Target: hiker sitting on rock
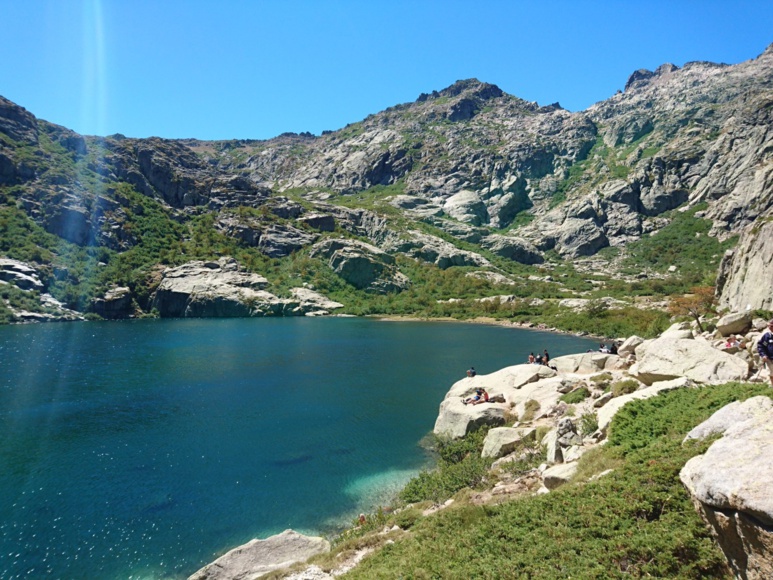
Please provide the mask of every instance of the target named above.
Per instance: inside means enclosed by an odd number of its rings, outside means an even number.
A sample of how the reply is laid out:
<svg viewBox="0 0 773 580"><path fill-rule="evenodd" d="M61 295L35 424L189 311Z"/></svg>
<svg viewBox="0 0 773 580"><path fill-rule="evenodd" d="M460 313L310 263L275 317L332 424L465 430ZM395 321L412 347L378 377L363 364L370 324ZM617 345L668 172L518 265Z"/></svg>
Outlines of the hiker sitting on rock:
<svg viewBox="0 0 773 580"><path fill-rule="evenodd" d="M476 405L484 402L488 402L489 396L486 390L482 388L478 388L473 396L468 398L463 401L464 404Z"/></svg>

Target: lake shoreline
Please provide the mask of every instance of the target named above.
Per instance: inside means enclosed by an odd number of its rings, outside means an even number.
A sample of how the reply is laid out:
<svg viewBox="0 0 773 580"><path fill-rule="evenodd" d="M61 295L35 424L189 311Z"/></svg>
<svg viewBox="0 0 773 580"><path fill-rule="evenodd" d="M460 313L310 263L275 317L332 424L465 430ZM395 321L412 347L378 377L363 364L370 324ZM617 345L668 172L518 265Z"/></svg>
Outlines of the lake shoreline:
<svg viewBox="0 0 773 580"><path fill-rule="evenodd" d="M529 330L543 332L547 332L581 338L585 338L609 342L619 340L619 337L615 338L596 335L585 332L578 333L564 330L542 324L527 322L522 323L497 319L488 317L479 317L468 319L458 319L450 317L436 318L405 316L407 315L370 315L362 317L391 322L452 322L496 326L521 330Z"/></svg>

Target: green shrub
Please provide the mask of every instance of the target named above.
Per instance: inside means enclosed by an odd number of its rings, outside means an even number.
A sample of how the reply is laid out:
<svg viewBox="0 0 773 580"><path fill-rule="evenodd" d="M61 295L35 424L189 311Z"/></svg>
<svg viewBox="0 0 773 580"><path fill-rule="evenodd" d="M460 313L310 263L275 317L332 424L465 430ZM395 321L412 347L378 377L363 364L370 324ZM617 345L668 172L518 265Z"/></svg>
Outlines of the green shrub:
<svg viewBox="0 0 773 580"><path fill-rule="evenodd" d="M582 435L589 435L595 432L598 428L598 419L595 413L591 412L583 414L580 418L580 431Z"/></svg>
<svg viewBox="0 0 773 580"><path fill-rule="evenodd" d="M605 372L598 375L591 377L590 381L597 385L600 385L609 381L614 377L610 372Z"/></svg>
<svg viewBox="0 0 773 580"><path fill-rule="evenodd" d="M400 500L407 502L416 502L428 500L439 503L449 498L458 491L465 488L477 488L486 480L491 460L471 453L458 463L449 463L441 462L434 471L423 471L416 477L410 480L400 494Z"/></svg>
<svg viewBox="0 0 773 580"><path fill-rule="evenodd" d="M769 387L745 383L727 383L729 384L693 389L677 389L663 393L656 397L628 404L618 412L611 426L608 438L610 444L625 453L648 446L651 442L660 437L676 434L677 438L682 437L693 427L727 404L736 400L743 400L756 395L770 395Z"/></svg>
<svg viewBox="0 0 773 580"><path fill-rule="evenodd" d="M461 489L478 487L487 477L491 459L481 457L483 442L488 431L486 426L460 439L436 438L436 450L439 456L438 466L432 471L423 471L409 482L400 494L400 499L410 503L427 500L437 502L444 501Z"/></svg>
<svg viewBox="0 0 773 580"><path fill-rule="evenodd" d="M566 402L568 404L575 404L580 403L590 396L589 390L585 387L581 387L561 396L559 400Z"/></svg>
<svg viewBox="0 0 773 580"><path fill-rule="evenodd" d="M526 473L539 466L546 459L546 450L536 440L527 442L522 441L513 452L519 454L519 459L507 462L501 465L501 470L517 477Z"/></svg>
<svg viewBox="0 0 773 580"><path fill-rule="evenodd" d="M624 380L615 382L610 387L613 397L617 397L625 394L629 394L635 392L640 387L640 383L634 379L626 379Z"/></svg>
<svg viewBox="0 0 773 580"><path fill-rule="evenodd" d="M530 399L525 402L524 407L524 411L521 417L520 416L520 421L527 422L533 420L540 408L540 403L534 399Z"/></svg>

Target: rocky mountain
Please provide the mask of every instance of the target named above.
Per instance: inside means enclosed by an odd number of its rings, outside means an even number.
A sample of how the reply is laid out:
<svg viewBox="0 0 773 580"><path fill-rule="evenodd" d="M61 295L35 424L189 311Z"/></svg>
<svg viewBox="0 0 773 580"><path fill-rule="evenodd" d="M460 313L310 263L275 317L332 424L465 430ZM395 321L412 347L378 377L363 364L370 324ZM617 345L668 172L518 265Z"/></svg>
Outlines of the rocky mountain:
<svg viewBox="0 0 773 580"><path fill-rule="evenodd" d="M558 103L542 106L507 94L494 85L470 78L324 135L287 134L268 140L203 141L82 136L37 118L21 107L0 97L0 203L15 226L0 233L0 253L40 268L43 282L56 290L56 279L81 286L78 299L61 296L69 306L85 311L112 283L106 273L91 290L75 266L66 264L56 239L73 244L110 270L111 256L122 256L117 269L133 268L135 277L112 281L130 287L139 310L150 310L159 280L150 270L191 260L220 258L242 247L258 257L240 260L247 269L259 270L266 258L281 260L301 253L321 262L347 284L369 293L399 292L412 284L396 256L441 268L474 268L482 279L498 275L506 284L524 276L520 265L542 265L543 270L561 261L578 269L624 279L636 268L642 276L667 276L666 264L637 263L631 244L654 238L681 214L709 224L700 244L717 250L703 266L716 272L723 249L739 246L725 258L717 286L723 304L771 309L771 292L745 292L773 276L773 263L761 248L760 228L773 214L773 44L756 59L734 65L698 62L634 71L622 91L580 113L563 110ZM47 240L14 237L9 229L33 231L36 226L57 238ZM234 243L214 243L214 234Z"/></svg>

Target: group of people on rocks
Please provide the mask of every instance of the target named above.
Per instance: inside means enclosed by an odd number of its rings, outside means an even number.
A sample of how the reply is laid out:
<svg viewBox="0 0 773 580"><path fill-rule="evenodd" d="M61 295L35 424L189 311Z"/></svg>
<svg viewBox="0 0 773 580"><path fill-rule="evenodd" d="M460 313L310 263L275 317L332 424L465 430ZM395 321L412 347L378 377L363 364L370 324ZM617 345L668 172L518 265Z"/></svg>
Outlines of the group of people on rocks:
<svg viewBox="0 0 773 580"><path fill-rule="evenodd" d="M768 369L769 379L773 388L773 318L768 323L768 330L760 338L757 344L757 350L762 362L762 366ZM473 396L463 400L465 405L470 404L475 405L489 401L489 395L484 388L477 388ZM528 357L528 363L549 366L550 357L546 348L542 353L535 356L532 351ZM730 334L724 346L728 348L734 347L745 348L743 338ZM599 347L599 352L613 354L618 354L618 342L613 342L608 346L602 342ZM474 367L470 367L466 373L468 377L474 377L478 374Z"/></svg>
<svg viewBox="0 0 773 580"><path fill-rule="evenodd" d="M476 389L473 395L463 400L464 405L475 405L487 402L489 401L489 393L483 388L481 387Z"/></svg>
<svg viewBox="0 0 773 580"><path fill-rule="evenodd" d="M608 347L605 343L600 343L599 352L603 353L612 354L618 354L618 346L616 342L612 342Z"/></svg>
<svg viewBox="0 0 773 580"><path fill-rule="evenodd" d="M533 352L530 353L527 360L529 364L535 364L549 366L550 357L548 351L543 349L543 354L539 354L539 353L535 356Z"/></svg>

